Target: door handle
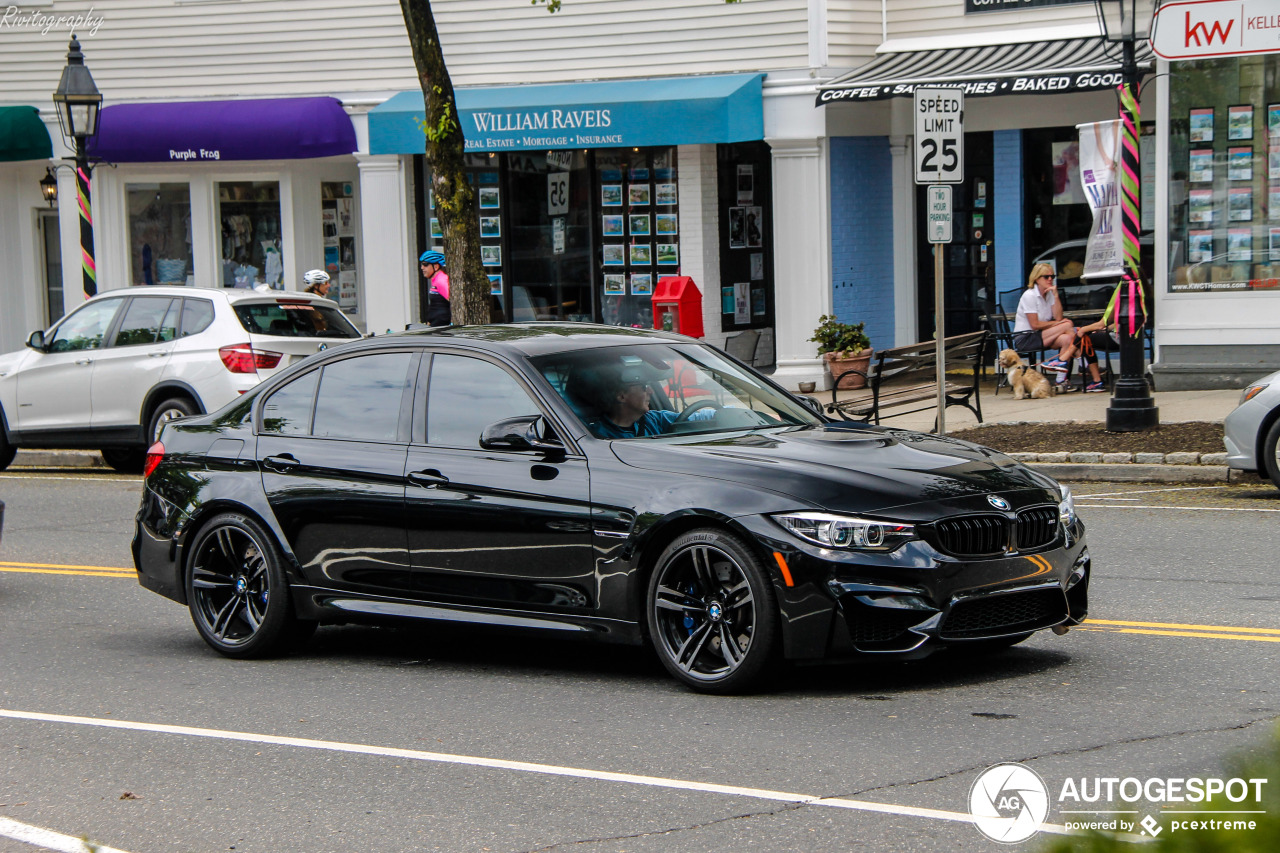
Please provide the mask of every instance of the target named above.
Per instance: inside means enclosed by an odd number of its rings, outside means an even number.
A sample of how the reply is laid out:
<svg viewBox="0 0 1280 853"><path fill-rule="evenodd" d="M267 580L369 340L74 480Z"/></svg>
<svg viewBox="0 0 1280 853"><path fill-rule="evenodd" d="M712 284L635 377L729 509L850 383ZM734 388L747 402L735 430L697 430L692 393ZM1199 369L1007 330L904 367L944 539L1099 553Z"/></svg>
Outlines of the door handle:
<svg viewBox="0 0 1280 853"><path fill-rule="evenodd" d="M429 469L421 471L412 472L407 475L407 479L414 484L430 488L450 483L449 478L445 477L437 469Z"/></svg>
<svg viewBox="0 0 1280 853"><path fill-rule="evenodd" d="M74 360L74 364L79 365L85 365L93 363L93 358L85 358Z"/></svg>
<svg viewBox="0 0 1280 853"><path fill-rule="evenodd" d="M283 473L290 471L299 467L301 463L290 454L282 454L264 458L262 462L263 467L276 472Z"/></svg>
<svg viewBox="0 0 1280 853"><path fill-rule="evenodd" d="M169 351L164 351L160 352L151 352L147 355L151 358L160 358L165 357L169 355Z"/></svg>

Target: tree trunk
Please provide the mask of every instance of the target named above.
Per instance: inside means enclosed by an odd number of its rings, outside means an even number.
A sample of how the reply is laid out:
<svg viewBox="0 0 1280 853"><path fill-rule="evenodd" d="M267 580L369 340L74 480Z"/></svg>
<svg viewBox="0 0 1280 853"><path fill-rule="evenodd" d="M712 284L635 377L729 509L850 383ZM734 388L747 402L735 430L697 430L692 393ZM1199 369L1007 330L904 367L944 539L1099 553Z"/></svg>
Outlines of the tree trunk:
<svg viewBox="0 0 1280 853"><path fill-rule="evenodd" d="M435 213L441 227L450 285L451 321L456 324L490 323L490 286L481 260L478 219L475 192L466 179L464 158L465 144L453 87L445 62L429 0L400 0L417 72L424 96L425 116L424 130L427 171L435 203Z"/></svg>

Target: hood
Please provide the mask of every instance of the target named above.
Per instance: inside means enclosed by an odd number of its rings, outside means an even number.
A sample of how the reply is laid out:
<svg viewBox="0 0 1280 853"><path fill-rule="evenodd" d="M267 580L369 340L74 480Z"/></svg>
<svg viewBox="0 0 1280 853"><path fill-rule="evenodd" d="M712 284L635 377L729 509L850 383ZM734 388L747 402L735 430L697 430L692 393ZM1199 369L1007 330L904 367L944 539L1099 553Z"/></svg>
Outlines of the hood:
<svg viewBox="0 0 1280 853"><path fill-rule="evenodd" d="M941 504L953 511L992 511L985 496L999 494L1015 508L1061 500L1055 482L996 451L947 437L880 427L829 424L731 435L671 437L654 440L613 441L612 450L623 464L682 476L709 477L792 497L801 506L846 513L893 513L904 522L935 518Z"/></svg>
<svg viewBox="0 0 1280 853"><path fill-rule="evenodd" d="M10 374L18 368L32 350L26 348L0 355L0 378Z"/></svg>

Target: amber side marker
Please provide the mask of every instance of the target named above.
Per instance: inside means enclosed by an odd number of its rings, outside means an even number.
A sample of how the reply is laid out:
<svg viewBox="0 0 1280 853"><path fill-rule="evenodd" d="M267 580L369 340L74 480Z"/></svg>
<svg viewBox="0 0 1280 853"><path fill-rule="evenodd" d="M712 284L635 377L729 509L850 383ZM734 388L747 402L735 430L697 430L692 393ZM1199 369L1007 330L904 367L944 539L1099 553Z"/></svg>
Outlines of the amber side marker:
<svg viewBox="0 0 1280 853"><path fill-rule="evenodd" d="M785 585L788 587L794 587L793 579L788 566L783 556L780 552L774 551L773 555L781 571Z"/></svg>

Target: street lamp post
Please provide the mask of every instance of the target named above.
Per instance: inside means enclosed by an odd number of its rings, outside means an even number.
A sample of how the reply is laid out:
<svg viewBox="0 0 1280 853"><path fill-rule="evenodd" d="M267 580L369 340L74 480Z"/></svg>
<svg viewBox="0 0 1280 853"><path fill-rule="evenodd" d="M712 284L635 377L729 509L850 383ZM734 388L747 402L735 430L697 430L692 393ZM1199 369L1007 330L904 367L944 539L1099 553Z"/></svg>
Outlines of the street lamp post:
<svg viewBox="0 0 1280 853"><path fill-rule="evenodd" d="M98 131L99 110L102 98L87 67L76 36L72 33L67 60L58 87L52 97L56 107L61 131L73 147L78 189L82 258L83 287L86 299L97 293L90 186L91 165L86 150L87 143Z"/></svg>
<svg viewBox="0 0 1280 853"><path fill-rule="evenodd" d="M1114 432L1132 432L1150 429L1159 424L1158 411L1145 378L1142 333L1138 327L1140 313L1145 305L1141 269L1141 175L1139 149L1140 131L1139 74L1136 58L1136 41L1149 37L1155 0L1094 0L1106 40L1121 45L1123 83L1117 87L1122 125L1120 182L1121 222L1125 270L1115 303L1120 336L1120 376L1115 384L1111 402L1106 414L1106 430Z"/></svg>

